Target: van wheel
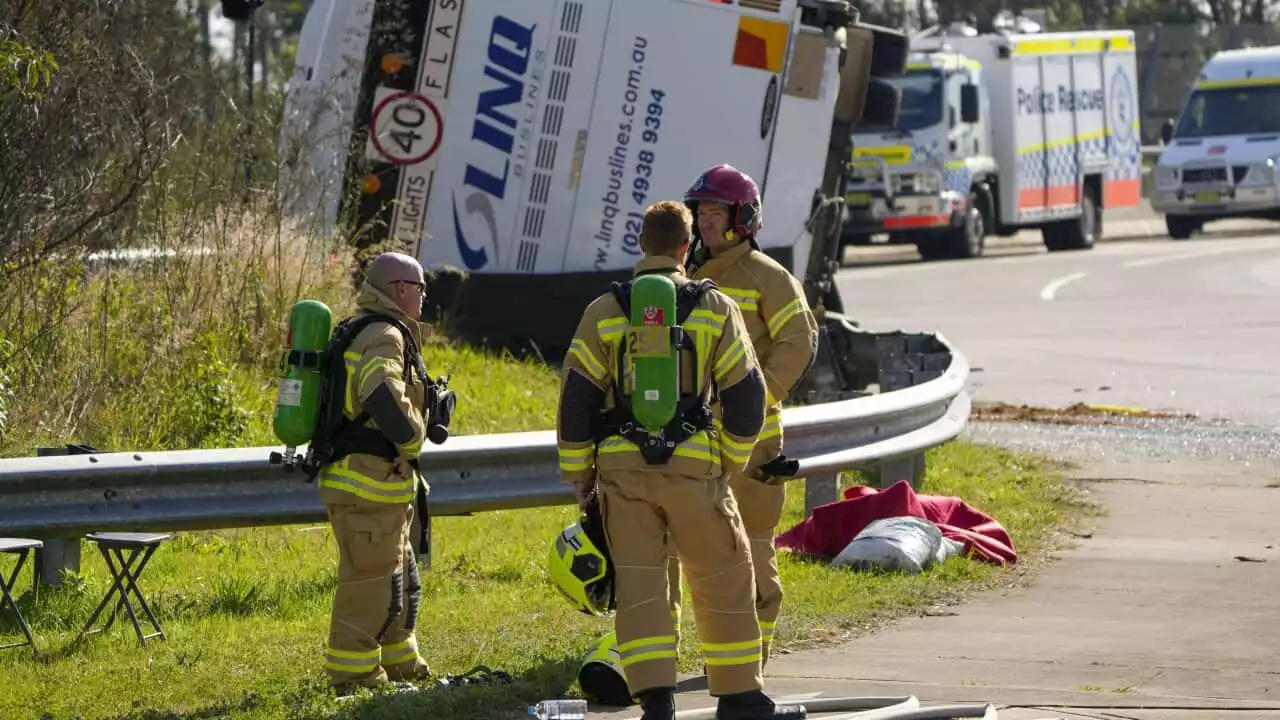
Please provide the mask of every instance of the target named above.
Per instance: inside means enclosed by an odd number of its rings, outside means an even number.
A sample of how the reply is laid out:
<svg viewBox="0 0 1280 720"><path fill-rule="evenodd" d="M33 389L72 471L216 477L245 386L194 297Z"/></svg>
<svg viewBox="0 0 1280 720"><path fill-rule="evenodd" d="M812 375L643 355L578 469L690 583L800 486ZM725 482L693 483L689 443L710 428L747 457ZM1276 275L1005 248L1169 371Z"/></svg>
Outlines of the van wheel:
<svg viewBox="0 0 1280 720"><path fill-rule="evenodd" d="M1192 217L1172 215L1166 215L1166 226L1168 235L1175 240L1183 240L1188 239L1197 231L1201 230L1203 226L1203 222Z"/></svg>

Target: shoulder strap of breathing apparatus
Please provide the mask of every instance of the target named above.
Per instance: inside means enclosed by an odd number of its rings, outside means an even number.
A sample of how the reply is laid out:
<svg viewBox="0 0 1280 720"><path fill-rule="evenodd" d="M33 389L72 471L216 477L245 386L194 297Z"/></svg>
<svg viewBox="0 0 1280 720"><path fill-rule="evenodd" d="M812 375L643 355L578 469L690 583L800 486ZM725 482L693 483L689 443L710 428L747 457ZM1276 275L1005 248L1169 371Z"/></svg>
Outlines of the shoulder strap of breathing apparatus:
<svg viewBox="0 0 1280 720"><path fill-rule="evenodd" d="M360 312L338 324L320 358L322 386L316 426L304 466L308 482L312 482L322 466L338 461L353 453L370 454L393 460L398 454L394 445L377 429L365 426L371 416L364 410L353 418L346 418L344 412L347 391L346 382L345 353L362 330L373 322L386 322L401 332L405 347L403 359L405 385L413 385L415 374L419 382L430 384L420 350L409 328L400 320L390 315L373 312Z"/></svg>
<svg viewBox="0 0 1280 720"><path fill-rule="evenodd" d="M686 394L683 389L686 385L681 354L686 352L691 360L689 367L698 368L698 360L694 338L681 327L708 290L717 287L713 280L688 281L677 288L675 324L671 328L672 344L677 356L676 361L681 371L678 376L680 396L674 416L659 432L654 433L637 423L630 398L624 391L623 380L627 366L627 341L620 342L613 386L614 406L605 416L596 438L598 442L617 433L638 446L647 465L661 465L667 463L678 445L711 425L712 416L709 404L710 378L705 379L702 387ZM611 291L621 307L624 317L630 321L632 281L611 283ZM661 269L638 274L665 273L670 270Z"/></svg>

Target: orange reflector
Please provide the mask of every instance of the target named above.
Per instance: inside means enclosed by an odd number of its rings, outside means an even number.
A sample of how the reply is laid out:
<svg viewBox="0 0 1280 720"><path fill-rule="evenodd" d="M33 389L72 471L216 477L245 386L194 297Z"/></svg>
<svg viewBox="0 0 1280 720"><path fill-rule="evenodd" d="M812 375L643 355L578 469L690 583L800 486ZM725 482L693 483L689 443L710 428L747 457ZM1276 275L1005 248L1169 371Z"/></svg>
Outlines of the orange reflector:
<svg viewBox="0 0 1280 720"><path fill-rule="evenodd" d="M381 181L374 175L370 174L363 177L362 188L364 194L374 194L381 188Z"/></svg>
<svg viewBox="0 0 1280 720"><path fill-rule="evenodd" d="M385 74L394 74L399 72L405 65L405 59L403 53L387 53L381 59L381 68Z"/></svg>

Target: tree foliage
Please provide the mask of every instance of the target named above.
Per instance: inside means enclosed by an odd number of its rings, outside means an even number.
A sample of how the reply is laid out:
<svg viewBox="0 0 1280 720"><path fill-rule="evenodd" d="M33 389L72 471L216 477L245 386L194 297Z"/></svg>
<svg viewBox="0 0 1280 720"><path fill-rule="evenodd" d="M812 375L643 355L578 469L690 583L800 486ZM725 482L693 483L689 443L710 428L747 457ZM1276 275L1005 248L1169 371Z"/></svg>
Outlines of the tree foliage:
<svg viewBox="0 0 1280 720"><path fill-rule="evenodd" d="M188 86L183 70L191 63L190 29L166 3L140 2L28 2L12 6L0 19L0 34L6 38L4 56L5 88L21 97L0 107L0 278L7 277L55 253L69 253L112 244L126 234L129 208L183 131L183 108L176 101Z"/></svg>

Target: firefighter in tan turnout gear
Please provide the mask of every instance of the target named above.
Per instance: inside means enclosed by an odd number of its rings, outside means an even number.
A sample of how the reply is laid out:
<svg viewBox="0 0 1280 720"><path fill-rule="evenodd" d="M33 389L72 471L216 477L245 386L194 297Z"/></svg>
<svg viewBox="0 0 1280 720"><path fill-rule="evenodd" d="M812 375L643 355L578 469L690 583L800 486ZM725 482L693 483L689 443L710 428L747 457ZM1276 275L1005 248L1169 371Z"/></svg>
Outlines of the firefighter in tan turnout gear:
<svg viewBox="0 0 1280 720"><path fill-rule="evenodd" d="M675 419L660 432L665 442L656 442L628 413L633 399L624 388L634 375L628 359L631 321L626 292L606 293L588 305L573 338L563 371L557 427L561 471L585 508L598 501L615 578L617 648L630 693L641 702L644 720L673 718L677 647L669 610L666 565L669 541L683 561L696 599L694 606L711 695L719 697L718 720L806 717L803 706L777 706L762 691L760 633L754 607L754 584L748 540L727 480L745 466L764 420L765 383L737 306L711 284L699 288L683 274L682 263L691 240L691 212L679 202L659 202L646 209L639 242L645 255L634 275L660 274L669 278L684 295L679 321L689 339L680 368L681 402ZM713 426L708 394L714 389L724 410L724 422Z"/></svg>
<svg viewBox="0 0 1280 720"><path fill-rule="evenodd" d="M732 298L740 309L767 386L767 398L764 425L744 472L732 474L729 485L738 503L751 545L757 594L756 608L762 636L762 665L766 663L784 596L773 541L785 501L785 485L765 483L755 477L761 467L781 456L783 441L781 421L782 402L808 371L816 356L819 328L799 282L788 270L758 249L755 239L762 226L762 209L758 187L751 177L729 165L721 164L704 171L683 197L695 218L695 238L702 243L688 262L692 279L713 279L722 293ZM679 618L680 572L678 560L672 556L669 566L673 617Z"/></svg>
<svg viewBox="0 0 1280 720"><path fill-rule="evenodd" d="M383 253L371 262L357 300L360 312L388 315L404 327L378 319L360 329L345 352L345 421L364 416L369 420L358 425L351 422L334 436L336 460L322 467L316 479L339 550L338 582L333 603L325 666L331 684L344 694L358 686L372 687L391 681L412 681L430 676L429 668L419 655L414 631L421 587L410 535L418 476L417 463L426 436L425 403L426 377L419 350L423 332L419 318L424 288L424 272L417 260L399 253Z"/></svg>

